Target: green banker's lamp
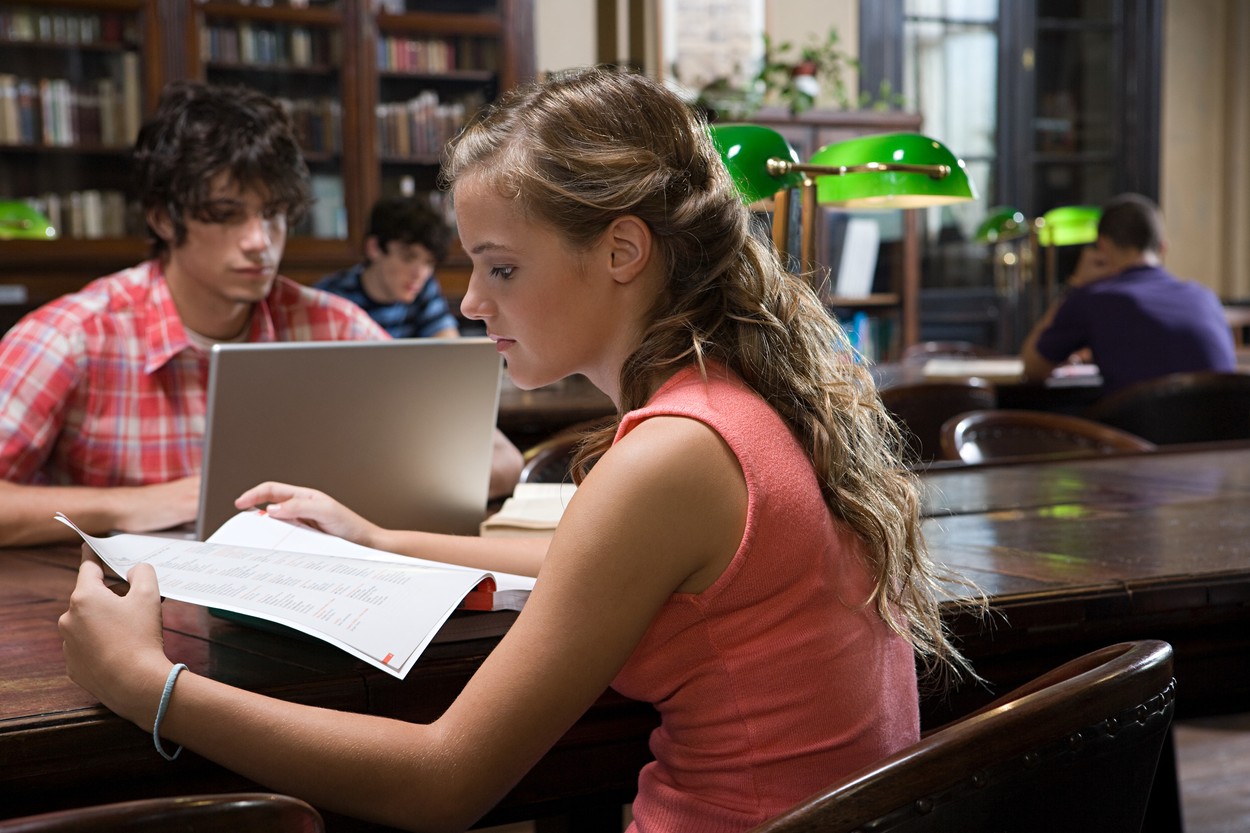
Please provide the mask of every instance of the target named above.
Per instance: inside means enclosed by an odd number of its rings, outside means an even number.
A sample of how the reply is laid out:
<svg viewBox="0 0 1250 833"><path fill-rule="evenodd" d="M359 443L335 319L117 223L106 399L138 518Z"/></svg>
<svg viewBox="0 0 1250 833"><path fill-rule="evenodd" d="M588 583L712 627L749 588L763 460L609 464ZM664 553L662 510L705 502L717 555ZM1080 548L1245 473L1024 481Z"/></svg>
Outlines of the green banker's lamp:
<svg viewBox="0 0 1250 833"><path fill-rule="evenodd" d="M1032 221L1027 220L1022 212L1014 208L1003 206L991 208L975 234L978 241L991 243L1016 239L1036 232L1040 244L1044 246L1082 245L1094 242L1097 238L1097 227L1102 213L1098 207L1075 205L1054 208Z"/></svg>
<svg viewBox="0 0 1250 833"><path fill-rule="evenodd" d="M1101 209L1094 206L1074 205L1058 207L1045 212L1036 224L1038 243L1045 249L1046 255L1045 287L1047 300L1053 298L1058 286L1057 267L1057 246L1092 245L1097 239Z"/></svg>
<svg viewBox="0 0 1250 833"><path fill-rule="evenodd" d="M1008 242L1028 236L1031 230L1031 225L1023 213L1014 208L1006 206L998 206L990 209L986 217L978 227L975 238L978 242L989 243Z"/></svg>
<svg viewBox="0 0 1250 833"><path fill-rule="evenodd" d="M712 138L746 203L774 197L773 240L781 254L788 254L790 189L800 188L800 253L802 268L811 268L815 262L816 209L818 204L860 209L906 209L934 206L974 199L977 195L963 163L940 142L920 134L896 133L862 136L822 147L806 162L801 162L796 151L778 132L758 124L711 125Z"/></svg>
<svg viewBox="0 0 1250 833"><path fill-rule="evenodd" d="M1021 212L1011 207L998 207L992 209L977 231L976 240L986 243L1007 242L1027 236L1047 251L1046 294L1050 298L1056 285L1056 247L1093 244L1097 239L1101 209L1095 206L1073 205L1054 208L1031 221L1027 220Z"/></svg>
<svg viewBox="0 0 1250 833"><path fill-rule="evenodd" d="M1016 350L1028 326L1038 313L1035 285L1037 246L1034 224L1020 210L1007 206L991 207L974 235L976 241L993 247L992 269L995 290L1002 304L999 314L1000 325L1003 329L1002 338L1012 351Z"/></svg>
<svg viewBox="0 0 1250 833"><path fill-rule="evenodd" d="M976 239L980 242L995 245L994 271L996 288L1006 297L1018 319L1020 311L1024 313L1025 321L1015 321L1013 326L1022 332L1039 315L1054 296L1057 285L1057 246L1087 245L1096 241L1101 209L1092 206L1074 205L1054 208L1031 220L1015 208L1003 206L992 208L977 230ZM1037 263L1041 260L1039 247L1045 250L1045 268L1042 286L1036 288ZM1026 311L1019 310L1023 295L1030 308Z"/></svg>

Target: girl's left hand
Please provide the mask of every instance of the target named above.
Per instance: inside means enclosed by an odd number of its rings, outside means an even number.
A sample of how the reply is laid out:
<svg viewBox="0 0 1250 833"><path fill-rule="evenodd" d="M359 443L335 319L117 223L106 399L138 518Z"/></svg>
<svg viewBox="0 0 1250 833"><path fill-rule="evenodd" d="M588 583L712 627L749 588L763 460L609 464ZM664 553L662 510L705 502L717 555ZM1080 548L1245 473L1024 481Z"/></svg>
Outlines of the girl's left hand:
<svg viewBox="0 0 1250 833"><path fill-rule="evenodd" d="M155 572L149 564L137 564L128 575L129 587L125 595L119 595L105 583L103 570L90 548L84 545L84 556L68 609L58 620L68 675L73 681L97 697L111 710L141 726L152 724L163 679L170 667L163 645L160 595Z"/></svg>

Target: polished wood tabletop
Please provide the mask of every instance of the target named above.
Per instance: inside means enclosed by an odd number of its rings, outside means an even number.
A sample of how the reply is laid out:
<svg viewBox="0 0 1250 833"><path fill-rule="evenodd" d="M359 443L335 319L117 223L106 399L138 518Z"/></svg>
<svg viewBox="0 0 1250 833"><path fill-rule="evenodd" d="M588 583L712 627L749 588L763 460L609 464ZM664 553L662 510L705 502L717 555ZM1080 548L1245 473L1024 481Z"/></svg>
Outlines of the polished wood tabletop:
<svg viewBox="0 0 1250 833"><path fill-rule="evenodd" d="M1250 699L1250 460L1250 445L1238 443L1201 448L1170 447L1157 452L1079 459L932 469L923 474L927 541L937 560L979 583L994 603L993 628L951 614L953 626L981 673L1003 686L1025 681L1039 667L1121 639L1160 638L1174 643L1179 684L1178 713L1192 715L1241 710Z"/></svg>
<svg viewBox="0 0 1250 833"><path fill-rule="evenodd" d="M933 469L923 474L926 538L937 560L975 580L990 596L995 611L988 622L949 606L950 627L988 685L961 687L954 695L925 701L925 725L937 725L1087 650L1126 639L1161 638L1174 644L1179 715L1244 710L1250 685L1250 445L1231 445L1112 457ZM152 748L150 735L115 717L66 678L55 621L66 605L79 555L75 547L0 550L0 807L9 815L151 795L234 790L249 784L188 752L167 763ZM200 607L165 602L165 636L168 655L215 679L290 700L419 721L434 719L452 700L510 623L510 613L456 615L405 681L398 681L318 642L265 632L216 618ZM651 708L607 693L488 819L493 822L600 808L629 801L655 717ZM338 818L334 830L358 829Z"/></svg>
<svg viewBox="0 0 1250 833"><path fill-rule="evenodd" d="M523 390L512 384L505 374L501 387L497 422L498 428L519 448L525 450L570 425L613 415L617 411L610 398L596 387L584 376L574 375L556 383L532 390Z"/></svg>

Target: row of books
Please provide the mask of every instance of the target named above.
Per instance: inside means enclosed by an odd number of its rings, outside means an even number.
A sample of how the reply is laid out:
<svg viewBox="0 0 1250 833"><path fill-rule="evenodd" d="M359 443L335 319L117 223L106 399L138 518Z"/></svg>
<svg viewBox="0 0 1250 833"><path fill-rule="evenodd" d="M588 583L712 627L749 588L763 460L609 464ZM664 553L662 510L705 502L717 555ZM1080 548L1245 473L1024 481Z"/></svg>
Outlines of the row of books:
<svg viewBox="0 0 1250 833"><path fill-rule="evenodd" d="M295 8L299 9L313 7L335 7L340 0L233 0L235 5L264 7L276 7Z"/></svg>
<svg viewBox="0 0 1250 833"><path fill-rule="evenodd" d="M370 10L375 14L403 14L407 12L440 13L473 14L496 14L499 10L499 0L371 0Z"/></svg>
<svg viewBox="0 0 1250 833"><path fill-rule="evenodd" d="M125 195L121 191L88 189L65 194L49 193L24 200L46 217L61 238L89 239L112 238L127 236L139 232L128 219L131 215L127 208Z"/></svg>
<svg viewBox="0 0 1250 833"><path fill-rule="evenodd" d="M12 10L0 10L0 40L70 45L87 44L126 44L137 45L142 41L137 16L114 12L90 12L50 11L26 7L20 7Z"/></svg>
<svg viewBox="0 0 1250 833"><path fill-rule="evenodd" d="M377 67L380 71L403 73L439 73L460 70L481 70L496 72L499 66L498 50L495 40L471 37L417 38L390 36L379 37L377 56Z"/></svg>
<svg viewBox="0 0 1250 833"><path fill-rule="evenodd" d="M441 102L436 92L426 90L408 101L379 104L376 109L380 155L389 158L429 157L441 153L443 146L462 129L469 114L477 110L483 103L481 99L473 96L454 102Z"/></svg>
<svg viewBox="0 0 1250 833"><path fill-rule="evenodd" d="M206 24L201 31L201 59L206 62L268 65L282 67L299 67L332 66L340 63L341 48L338 32L334 30L272 24L253 24L249 20L228 24Z"/></svg>
<svg viewBox="0 0 1250 833"><path fill-rule="evenodd" d="M12 74L0 74L0 143L14 145L74 146L85 147L124 147L132 144L141 124L142 104L137 53L122 53L119 83L112 78L102 78L91 83L72 84L66 79L40 79L20 78Z"/></svg>
<svg viewBox="0 0 1250 833"><path fill-rule="evenodd" d="M307 152L336 154L342 152L342 104L337 100L326 98L301 100L279 99L287 111L291 114L302 148Z"/></svg>
<svg viewBox="0 0 1250 833"><path fill-rule="evenodd" d="M870 364L882 361L892 355L895 335L895 323L891 318L872 316L860 310L848 318L839 319L846 333L851 346L855 350L855 360Z"/></svg>

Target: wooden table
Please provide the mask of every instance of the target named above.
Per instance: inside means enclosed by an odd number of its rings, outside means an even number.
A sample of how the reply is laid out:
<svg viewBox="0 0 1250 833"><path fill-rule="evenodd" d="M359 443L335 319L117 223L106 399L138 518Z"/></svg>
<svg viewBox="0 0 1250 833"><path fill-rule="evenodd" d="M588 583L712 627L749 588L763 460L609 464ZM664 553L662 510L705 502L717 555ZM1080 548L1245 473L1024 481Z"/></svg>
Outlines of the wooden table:
<svg viewBox="0 0 1250 833"><path fill-rule="evenodd" d="M1095 375L1057 375L1042 381L1027 381L1022 378L986 378L994 385L999 408L1010 409L1037 410L1075 415L1081 415L1103 395L1102 377ZM871 372L879 388L884 389L897 385L921 383L927 381L958 381L969 376L927 377L922 363L882 363L872 367Z"/></svg>
<svg viewBox="0 0 1250 833"><path fill-rule="evenodd" d="M1162 638L1175 646L1179 715L1245 711L1250 692L1250 445L1107 458L936 469L924 473L928 541L938 559L975 579L992 596L997 614L994 628L951 610L951 628L993 690L966 685L948 701L925 702L925 724L933 726L1085 651L1124 639ZM55 624L71 589L76 549L0 550L0 805L6 815L148 795L238 789L248 784L187 752L172 765L155 755L149 735L111 715L65 678ZM457 617L402 683L330 648L217 620L199 608L166 602L166 640L170 654L204 675L290 700L417 720L431 720L451 701L506 627L508 614ZM655 717L650 708L608 694L585 716L487 820L496 821L610 807L629 800ZM1174 803L1169 816L1155 817L1151 830L1178 829ZM355 829L338 818L332 829ZM1175 779L1165 768L1160 783Z"/></svg>
<svg viewBox="0 0 1250 833"><path fill-rule="evenodd" d="M1171 642L1176 650L1179 715L1244 711L1250 700L1250 460L1250 444L1236 443L1189 448L1175 447L1151 453L1061 461L937 468L924 473L927 541L938 560L980 583L1003 618L990 630L952 613L951 623L980 670L999 685L1013 685L1086 650L1123 639L1158 638Z"/></svg>
<svg viewBox="0 0 1250 833"><path fill-rule="evenodd" d="M584 376L575 375L554 384L528 391L519 389L505 377L501 390L497 426L517 447L523 450L552 435L561 429L579 422L615 415L615 407L610 398L595 387Z"/></svg>
<svg viewBox="0 0 1250 833"><path fill-rule="evenodd" d="M150 735L111 714L65 676L56 620L66 607L79 559L79 547L0 550L0 818L148 796L254 789L258 786L186 751L173 763L162 760L153 749ZM402 682L317 641L269 633L216 618L202 608L167 600L164 606L165 640L169 655L188 664L192 670L244 688L303 703L419 721L433 721L455 697L516 615L512 613L457 614ZM651 757L645 741L658 720L652 708L608 691L483 823L550 817L598 817L605 806L617 809L632 800L639 768ZM342 817L329 816L330 831L378 829Z"/></svg>

